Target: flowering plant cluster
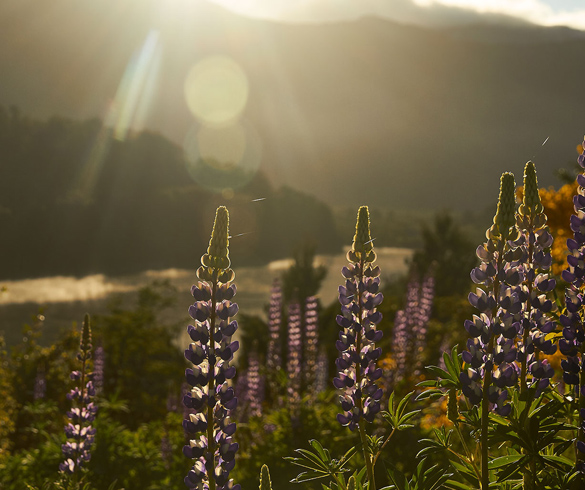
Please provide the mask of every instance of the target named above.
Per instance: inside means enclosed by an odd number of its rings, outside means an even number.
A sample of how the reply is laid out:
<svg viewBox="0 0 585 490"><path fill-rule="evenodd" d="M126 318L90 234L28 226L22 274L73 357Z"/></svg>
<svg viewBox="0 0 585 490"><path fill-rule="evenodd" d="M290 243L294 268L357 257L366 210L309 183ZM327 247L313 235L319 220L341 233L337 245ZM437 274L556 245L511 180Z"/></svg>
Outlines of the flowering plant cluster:
<svg viewBox="0 0 585 490"><path fill-rule="evenodd" d="M559 341L559 349L565 357L561 364L563 369L563 378L566 383L575 387L575 395L579 402L579 413L580 419L577 443L577 456L579 469L585 473L585 307L585 179L585 172L577 175L578 193L573 200L575 214L571 216L571 228L574 234L567 242L569 253L567 257L568 267L562 274L562 278L570 285L566 288L565 297L566 311L560 318L560 322L563 328L562 337ZM584 148L578 158L578 164L585 170L585 150ZM580 147L585 148L585 141Z"/></svg>
<svg viewBox="0 0 585 490"><path fill-rule="evenodd" d="M361 418L370 423L380 410L380 400L383 394L381 389L377 387L376 382L382 375L382 369L376 367L376 362L382 353L381 348L376 348L375 343L381 340L383 333L376 328L383 315L375 309L383 301L383 295L379 292L380 268L372 266L376 257L370 237L368 207L360 207L352 249L347 253L350 264L343 268L342 274L346 279L345 285L339 287L339 298L342 314L337 316L337 322L342 328L336 346L340 354L336 362L339 373L333 381L334 386L343 391L340 399L343 412L336 416L339 422L353 430L357 427L364 428L360 423Z"/></svg>
<svg viewBox="0 0 585 490"><path fill-rule="evenodd" d="M464 450L462 454L454 451L450 433L437 431L428 452L448 449L451 469L456 469L475 488L486 490L494 487L495 481L514 483L516 488L528 490L543 488L581 488L580 470L582 431L580 427L585 411L578 411L579 425L573 426L561 415L575 409L575 397L583 404L583 392L564 396L551 381L555 373L549 359L556 353L560 321L564 337L558 342L561 353L577 356L563 361L565 384L579 384L579 377L570 375L580 371L576 332L582 328L581 285L578 268L580 249L578 242L580 230L574 216L570 222L576 237L569 240L569 268L562 276L568 283L565 308L561 315L556 311L559 305L548 296L557 288L556 280L550 276L552 237L546 225L547 219L540 199L534 163L528 161L524 174L523 200L516 210L514 178L508 172L502 176L498 205L493 225L486 233L487 241L476 250L481 264L471 272L471 280L483 287L470 294L469 301L479 312L464 323L469 336L466 350L459 356L456 349L443 356L443 368L428 368L438 377L420 385L435 388L422 393L420 399L449 393L449 419L454 425ZM577 465L563 455L573 442L563 435L576 429ZM477 443L477 452L472 451L463 430L467 426ZM507 446L507 452L497 458L491 457L490 451ZM580 208L578 195L575 200L576 215L584 217L585 207ZM464 394L467 405L461 411L459 393Z"/></svg>
<svg viewBox="0 0 585 490"><path fill-rule="evenodd" d="M193 388L184 397L183 402L186 407L194 410L183 422L183 427L189 435L189 444L183 447L183 453L195 462L185 479L186 486L190 488L217 490L239 490L240 484L234 484L228 475L235 465L235 456L239 446L232 437L236 430L236 424L230 420L229 414L237 405L234 389L229 382L236 375L236 369L230 363L239 347L239 342L230 340L237 329L237 321L229 321L238 311L238 305L231 301L236 293L235 284L230 284L236 276L230 267L228 252L228 213L226 207L219 207L217 212L207 253L201 259L202 265L196 273L201 282L191 288L195 302L188 310L196 325L189 325L188 332L192 341L185 353L185 358L193 364L193 368L188 368L185 374L187 383Z"/></svg>
<svg viewBox="0 0 585 490"><path fill-rule="evenodd" d="M187 488L202 490L242 490L245 471L236 474L236 459L255 463L255 476L261 464L245 442L272 448L266 441L273 436L281 446L295 444L307 426L332 423L322 434L331 444L352 445L339 458L315 438L288 459L303 471L291 481L298 483L320 480L323 490L374 490L382 475L378 463L394 434L415 428L420 438L414 465L385 458L386 490L571 490L585 487L585 172L576 178L579 186L570 223L573 235L568 241L567 267L558 283L551 273L553 240L532 161L525 165L522 202L517 202L516 184L511 173L502 174L496 212L484 242L475 250L480 263L469 274L476 290L467 297L473 309L459 330L466 338L464 351L459 354L457 345L443 355L439 366L422 366L432 348L426 336L430 330L438 347L438 325L441 296L435 299L435 268L411 274L404 308L398 311L396 298L381 293L381 271L376 262L368 207L359 207L355 232L338 291L340 313L336 315L331 350L336 352L335 375L328 379L329 360L323 340L329 332L320 322L318 297L312 291L284 305L279 283L273 284L265 339L254 338L247 369L236 378L235 355L238 350L234 274L229 257L229 217L226 207L217 208L209 245L197 271L198 282L191 290L194 301L187 311L193 320L186 330L191 340L183 355L190 365L185 371L182 425L172 395L168 398L162 437L154 438L163 469L171 475L160 489L182 480ZM118 357L108 349L108 383L104 384L105 351L100 347L95 351L95 375L89 371L93 352L89 316L85 316L77 359L81 367L70 374L76 385L67 396L72 405L68 413L67 442L62 445L61 490L94 490L80 476L93 470L88 464L95 441L96 390L104 401L103 415L124 409L108 391L111 363ZM54 374L47 356L31 368L30 397L37 409L44 406ZM429 436L420 414L427 399L438 400L431 410L441 411ZM101 415L99 433L125 445L119 420L102 433ZM1 454L9 445L0 443L0 487L7 480L1 472L14 471ZM396 314L393 329L386 337L381 308ZM273 484L267 465L261 467L260 490L271 490ZM399 398L396 394L414 377L422 379L416 390ZM239 443L235 442L237 406L246 405L249 414L239 419ZM100 448L93 450L94 477L100 474ZM172 456L179 445L189 462L189 468ZM387 363L380 361L385 340L393 355ZM341 410L322 408L336 394ZM8 398L7 383L0 377L1 399ZM9 362L0 348L0 371ZM581 150L578 162L585 170L585 150ZM557 362L563 370L562 380L554 375ZM6 430L6 416L0 413L0 430ZM392 451L401 454L403 437ZM563 287L565 304L555 293ZM317 396L327 385L332 391ZM412 403L421 403L413 410L407 407Z"/></svg>
<svg viewBox="0 0 585 490"><path fill-rule="evenodd" d="M80 345L80 350L76 357L81 364L81 369L73 371L70 376L72 380L76 382L76 386L68 393L67 398L72 401L74 406L66 413L71 422L64 428L68 441L62 445L62 451L66 459L59 466L59 470L67 474L78 475L81 468L91 457L90 451L96 431L91 425L95 418L97 408L92 400L95 395L91 372L89 372L92 347L91 342L91 331L89 315L85 315L83 324Z"/></svg>

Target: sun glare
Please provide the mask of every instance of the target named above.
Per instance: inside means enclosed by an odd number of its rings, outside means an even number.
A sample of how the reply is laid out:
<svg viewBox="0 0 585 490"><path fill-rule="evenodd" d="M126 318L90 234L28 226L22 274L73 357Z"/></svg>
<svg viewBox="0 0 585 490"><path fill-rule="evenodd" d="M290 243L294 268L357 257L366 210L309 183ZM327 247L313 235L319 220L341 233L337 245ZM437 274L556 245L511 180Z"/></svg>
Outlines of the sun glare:
<svg viewBox="0 0 585 490"><path fill-rule="evenodd" d="M211 56L202 60L192 67L187 76L184 87L187 105L196 118L210 126L217 127L226 125L235 120L243 110L246 104L248 96L248 81L246 75L240 66L228 57L222 56Z"/></svg>

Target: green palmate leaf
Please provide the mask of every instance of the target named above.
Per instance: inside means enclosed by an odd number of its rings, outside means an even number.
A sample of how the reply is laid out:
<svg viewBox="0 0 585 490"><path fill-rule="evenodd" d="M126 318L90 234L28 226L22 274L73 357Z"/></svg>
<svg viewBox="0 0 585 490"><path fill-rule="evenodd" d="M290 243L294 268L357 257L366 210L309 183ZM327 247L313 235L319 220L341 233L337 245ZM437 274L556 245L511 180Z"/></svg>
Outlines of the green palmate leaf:
<svg viewBox="0 0 585 490"><path fill-rule="evenodd" d="M316 466L314 467L327 470L328 468L327 462L320 458L320 456L308 450L302 449L298 449L295 451L304 456L306 460L313 462Z"/></svg>
<svg viewBox="0 0 585 490"><path fill-rule="evenodd" d="M479 482L475 471L472 465L466 462L462 462L451 460L451 464L456 471L475 488L479 487Z"/></svg>
<svg viewBox="0 0 585 490"><path fill-rule="evenodd" d="M406 422L421 411L417 410L405 413L410 397L413 395L414 391L405 395L398 403L396 407L394 405L394 393L391 394L389 400L388 411L382 413L383 418L388 422L392 429L403 430L414 426Z"/></svg>
<svg viewBox="0 0 585 490"><path fill-rule="evenodd" d="M368 482L366 480L367 472L367 468L364 466L360 471L356 471L353 475L356 481L356 485L360 488L363 487L367 487Z"/></svg>
<svg viewBox="0 0 585 490"><path fill-rule="evenodd" d="M359 450L355 447L351 447L342 457L342 458L337 461L337 468L340 469L344 468L351 459L358 451Z"/></svg>
<svg viewBox="0 0 585 490"><path fill-rule="evenodd" d="M317 452L323 462L330 462L331 460L328 450L324 449L322 445L316 440L315 439L308 441L311 445Z"/></svg>
<svg viewBox="0 0 585 490"><path fill-rule="evenodd" d="M306 471L308 472L303 472L301 473L291 480L291 483L301 483L318 479L328 476L327 474L324 474L320 472L312 471Z"/></svg>
<svg viewBox="0 0 585 490"><path fill-rule="evenodd" d="M573 440L564 440L554 447L554 455L561 455L568 449L573 445Z"/></svg>
<svg viewBox="0 0 585 490"><path fill-rule="evenodd" d="M459 377L461 370L461 361L458 355L457 346L454 346L449 356L447 352L443 352L443 359L446 367L450 375L450 379L455 382L459 384Z"/></svg>
<svg viewBox="0 0 585 490"><path fill-rule="evenodd" d="M342 473L349 470L344 468L357 451L357 448L352 448L346 452L340 460L331 459L329 451L325 448L316 440L311 440L309 442L314 451L300 448L295 450L301 457L289 457L283 458L306 470L301 473L291 481L296 483L323 478L338 478L345 489L345 484L343 478Z"/></svg>
<svg viewBox="0 0 585 490"><path fill-rule="evenodd" d="M416 401L420 401L428 399L433 400L443 397L445 395L444 391L438 388L430 389L422 391L415 399ZM437 386L438 384L442 387L441 383L433 380L428 380L420 383L416 386L424 387L433 386Z"/></svg>
<svg viewBox="0 0 585 490"><path fill-rule="evenodd" d="M452 490L475 490L476 488L475 486L471 486L467 484L455 481L456 480L447 480L444 484L444 488Z"/></svg>
<svg viewBox="0 0 585 490"><path fill-rule="evenodd" d="M405 475L393 465L389 463L389 467L387 468L387 472L390 479L394 485L389 488L399 490L411 490L409 483Z"/></svg>
<svg viewBox="0 0 585 490"><path fill-rule="evenodd" d="M503 467L498 471L497 476L497 482L503 482L507 481L516 475L520 476L521 470L528 464L530 460L530 456L524 456L518 460L518 461Z"/></svg>
<svg viewBox="0 0 585 490"><path fill-rule="evenodd" d="M515 454L513 455L509 455L496 458L488 462L488 469L492 470L497 469L518 461L523 458L523 454Z"/></svg>
<svg viewBox="0 0 585 490"><path fill-rule="evenodd" d="M548 463L552 466L562 471L566 471L574 466L574 462L565 457L561 456L551 455L543 455L542 458Z"/></svg>
<svg viewBox="0 0 585 490"><path fill-rule="evenodd" d="M419 451L416 456L416 458L424 458L433 454L441 453L444 449L440 446L427 446Z"/></svg>
<svg viewBox="0 0 585 490"><path fill-rule="evenodd" d="M426 366L425 369L427 371L431 374L438 378L446 379L450 379L450 373L436 366Z"/></svg>
<svg viewBox="0 0 585 490"><path fill-rule="evenodd" d="M444 487L445 482L449 481L449 479L454 475L451 473L445 473L443 472L434 476L433 475L433 479L429 478L430 483L425 486L425 490L438 490Z"/></svg>

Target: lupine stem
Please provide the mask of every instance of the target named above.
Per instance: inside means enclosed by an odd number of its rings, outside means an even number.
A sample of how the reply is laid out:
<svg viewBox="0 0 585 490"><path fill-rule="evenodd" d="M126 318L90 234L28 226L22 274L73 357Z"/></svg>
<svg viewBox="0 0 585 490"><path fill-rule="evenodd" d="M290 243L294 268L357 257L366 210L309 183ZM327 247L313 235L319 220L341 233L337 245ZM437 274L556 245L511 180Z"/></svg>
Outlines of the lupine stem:
<svg viewBox="0 0 585 490"><path fill-rule="evenodd" d="M190 488L206 488L210 490L240 490L240 486L228 478L235 464L235 458L239 445L233 441L232 436L236 430L235 423L229 422L229 415L237 405L237 399L229 382L235 375L235 367L228 365L239 347L239 342L230 340L237 329L237 322L228 320L237 314L238 306L230 301L236 293L235 284L229 285L234 279L228 254L228 234L229 216L226 208L220 207L217 211L208 251L201 259L202 265L196 272L200 282L192 287L192 293L196 301L189 309L189 313L195 321L195 325L189 325L188 332L192 341L184 356L195 366L185 371L186 380L194 388L182 398L186 409L194 409L195 413L188 413L182 425L188 434L189 442L183 448L183 454L195 462L183 482Z"/></svg>
<svg viewBox="0 0 585 490"><path fill-rule="evenodd" d="M375 490L374 471L374 456L368 446L368 441L365 429L365 422L372 422L375 416L380 410L380 400L383 393L374 382L382 376L382 370L374 365L381 354L381 348L375 348L375 343L381 340L383 333L375 328L382 318L381 313L376 311L376 307L383 301L383 295L379 292L379 267L371 267L376 258L370 237L368 208L360 207L352 249L348 253L349 266L343 268L342 274L346 279L345 286L339 287L339 299L342 306L342 315L337 315L337 322L342 328L336 346L341 353L336 362L340 374L333 381L334 386L343 391L340 401L344 413L338 414L337 419L343 426L347 426L352 430L358 429L360 435L370 490Z"/></svg>
<svg viewBox="0 0 585 490"><path fill-rule="evenodd" d="M583 425L585 424L583 414L585 410L585 395L584 397L585 389L585 369L582 368L580 372L580 385L578 391L577 389L579 400L579 420L580 428L577 434L577 440L584 444L585 444L585 431ZM577 464L585 465L585 452L581 451L577 451ZM580 359L585 359L585 342L582 342L580 349Z"/></svg>
<svg viewBox="0 0 585 490"><path fill-rule="evenodd" d="M485 369L482 398L481 415L481 434L480 438L481 452L481 490L489 490L489 477L488 464L489 460L488 449L489 402L489 389L492 379L492 369ZM498 243L497 271L501 270L503 259L503 252L505 241L501 238ZM495 298L499 298L500 290L500 282L496 274L493 286L493 293ZM492 355L494 346L495 336L491 335L489 343L486 352L488 358ZM498 305L492 311L492 319L497 316Z"/></svg>
<svg viewBox="0 0 585 490"><path fill-rule="evenodd" d="M362 444L363 453L368 475L368 480L370 483L370 489L375 490L374 472L373 471L371 455L368 449L367 439L363 425L365 419L361 419L358 425L360 437ZM364 260L362 255L359 262L358 283L359 284L363 283ZM360 389L362 378L361 367L358 362L356 365L356 384ZM359 313L358 317L361 323L363 319L363 311L362 296L358 289L358 299ZM362 334L361 329L357 332L356 339L356 351L358 354L361 350L361 336ZM359 405L360 413L363 412L363 401L361 396L359 399Z"/></svg>
<svg viewBox="0 0 585 490"><path fill-rule="evenodd" d="M530 330L528 321L530 320L532 310L531 299L533 281L528 281L528 296L526 302L526 309L525 316L527 320L523 333L523 341L524 353L521 364L520 389L520 393L522 394L526 392L527 388L527 372L528 354L527 350L528 346L528 341ZM534 247L533 243L529 243L527 264L532 264L533 260Z"/></svg>
<svg viewBox="0 0 585 490"><path fill-rule="evenodd" d="M372 460L372 468L375 469L375 466L378 459L384 448L390 440L394 434L397 428L393 428L391 432L380 447L378 451Z"/></svg>
<svg viewBox="0 0 585 490"><path fill-rule="evenodd" d="M461 432L458 421L454 421L454 425L457 433L466 454L467 458L462 458L462 456L456 452L449 448L449 451L468 463L472 466L475 473L478 479L478 481L481 480L481 476L474 459L464 438Z"/></svg>
<svg viewBox="0 0 585 490"><path fill-rule="evenodd" d="M369 451L368 446L367 437L362 423L360 422L358 427L363 450L364 456L368 477L369 484L369 489L376 490L374 475L374 470L371 455Z"/></svg>
<svg viewBox="0 0 585 490"><path fill-rule="evenodd" d="M213 354L215 341L216 303L217 283L218 271L216 268L213 273L212 288L212 292L211 299L212 303L210 319L210 331L209 329L211 351ZM208 451L215 456L216 446L215 448L214 425L214 407L208 404L207 413L207 417L208 425L207 429ZM215 368L215 355L212 355L210 360L208 369L209 375L208 396L212 396L215 390L215 378L214 374ZM209 480L209 490L215 490L216 487L215 480L212 475ZM213 467L215 468L216 463L214 458Z"/></svg>

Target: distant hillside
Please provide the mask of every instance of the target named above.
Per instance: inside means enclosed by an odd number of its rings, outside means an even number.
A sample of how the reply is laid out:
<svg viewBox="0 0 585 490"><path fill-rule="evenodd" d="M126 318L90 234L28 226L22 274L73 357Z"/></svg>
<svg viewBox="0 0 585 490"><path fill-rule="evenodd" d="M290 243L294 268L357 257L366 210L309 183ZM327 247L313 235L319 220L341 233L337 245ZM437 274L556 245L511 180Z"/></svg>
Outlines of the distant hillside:
<svg viewBox="0 0 585 490"><path fill-rule="evenodd" d="M190 10L173 17L168 11L151 14L135 0L88 2L30 0L26 2L4 2L0 7L0 104L16 104L27 114L42 117L58 114L76 118L102 116L116 91L128 62L152 28L158 31L162 49L159 79L146 119L146 127L160 132L180 144L194 121L184 102L183 83L190 66L208 54L228 54L244 68L250 83L250 97L244 115L263 141L262 171L276 184L285 183L335 205L368 204L383 207L430 209L445 207L476 208L496 200L499 175L507 169L515 172L519 181L525 161L534 157L542 185L554 184L553 170L575 159L574 149L585 131L585 118L582 110L585 40L581 33L565 29L529 28L525 25L477 26L430 30L373 18L321 26L286 25L242 18L200 0L193 0Z"/></svg>
<svg viewBox="0 0 585 490"><path fill-rule="evenodd" d="M285 186L274 188L262 173L246 176L247 183L229 194L216 194L192 181L180 148L160 135L144 132L135 135L123 142L112 141L109 134L104 135L99 120L79 122L55 118L45 122L40 122L0 108L0 258L0 280L61 275L80 276L97 273L114 275L177 267L195 270L208 245L216 207L224 203L230 211L231 259L240 266L258 264L290 256L296 248L308 243L314 244L320 253L338 253L343 243L338 236L333 215L327 205L315 198ZM108 142L108 152L97 162L91 159L93 143L97 138ZM226 180L226 176L217 171L216 180Z"/></svg>

